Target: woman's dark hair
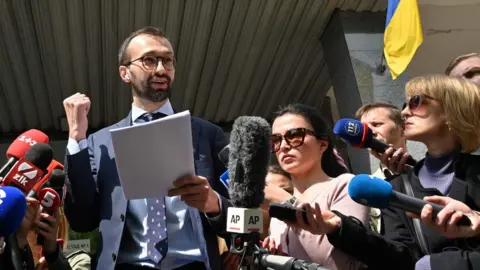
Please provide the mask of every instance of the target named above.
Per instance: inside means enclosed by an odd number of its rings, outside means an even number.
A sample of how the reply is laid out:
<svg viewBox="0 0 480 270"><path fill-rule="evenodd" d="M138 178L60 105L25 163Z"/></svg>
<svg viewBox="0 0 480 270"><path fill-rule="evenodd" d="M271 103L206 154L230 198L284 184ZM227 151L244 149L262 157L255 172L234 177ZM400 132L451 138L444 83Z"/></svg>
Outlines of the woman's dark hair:
<svg viewBox="0 0 480 270"><path fill-rule="evenodd" d="M316 135L320 138L324 137L328 139L328 146L323 154L321 162L322 167L325 173L331 177L336 177L344 173L348 173L348 169L343 166L339 163L335 154L334 153L334 147L333 142L331 138L331 129L327 123L324 119L315 108L302 104L291 104L282 108L275 113L275 119L279 117L286 114L292 114L300 116L304 118L312 127Z"/></svg>

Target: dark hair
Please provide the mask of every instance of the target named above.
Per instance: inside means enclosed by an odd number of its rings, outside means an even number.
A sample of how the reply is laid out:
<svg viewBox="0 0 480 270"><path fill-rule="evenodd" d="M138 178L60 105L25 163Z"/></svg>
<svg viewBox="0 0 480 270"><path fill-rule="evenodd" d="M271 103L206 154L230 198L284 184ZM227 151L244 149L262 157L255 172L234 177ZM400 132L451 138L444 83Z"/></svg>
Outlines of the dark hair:
<svg viewBox="0 0 480 270"><path fill-rule="evenodd" d="M470 54L466 54L458 56L451 61L447 67L445 71L445 75L450 76L451 71L461 62L467 59L474 57L479 57L480 59L480 53L468 53Z"/></svg>
<svg viewBox="0 0 480 270"><path fill-rule="evenodd" d="M384 108L389 111L389 117L396 125L402 127L403 129L403 118L401 114L401 110L399 109L395 106L391 104L379 102L376 103L366 104L359 108L356 113L355 117L360 120L361 117L368 112L374 109L380 108Z"/></svg>
<svg viewBox="0 0 480 270"><path fill-rule="evenodd" d="M322 167L325 173L331 177L336 177L344 173L348 173L348 169L341 165L340 165L334 152L334 148L333 141L331 138L331 129L321 115L312 107L306 105L300 104L291 104L282 108L275 113L275 119L279 117L286 114L292 114L302 116L312 127L314 132L318 135L325 136L328 140L328 146L323 154L321 162Z"/></svg>
<svg viewBox="0 0 480 270"><path fill-rule="evenodd" d="M290 179L291 179L291 175L289 173L282 169L280 165L276 164L273 164L269 166L268 171L269 173L278 174L282 175Z"/></svg>
<svg viewBox="0 0 480 270"><path fill-rule="evenodd" d="M130 34L123 42L119 50L118 57L119 65L122 65L126 63L129 56L128 52L127 54L127 49L132 39L133 39L138 36L143 34L161 38L166 38L162 30L158 28L152 26L148 26L140 29Z"/></svg>

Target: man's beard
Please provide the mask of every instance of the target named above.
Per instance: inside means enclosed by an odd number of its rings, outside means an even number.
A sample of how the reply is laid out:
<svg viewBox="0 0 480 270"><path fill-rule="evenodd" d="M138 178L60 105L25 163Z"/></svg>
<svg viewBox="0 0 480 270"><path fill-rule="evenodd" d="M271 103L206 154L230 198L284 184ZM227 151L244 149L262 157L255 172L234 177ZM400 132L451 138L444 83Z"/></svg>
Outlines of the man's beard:
<svg viewBox="0 0 480 270"><path fill-rule="evenodd" d="M131 85L135 95L138 97L155 103L164 101L169 98L170 98L171 94L171 81L169 77L165 76L157 76L157 78L161 78L162 77L166 79L167 79L167 88L163 89L156 89L152 87L150 83L151 79L147 81L140 84L135 82L136 81L132 81Z"/></svg>

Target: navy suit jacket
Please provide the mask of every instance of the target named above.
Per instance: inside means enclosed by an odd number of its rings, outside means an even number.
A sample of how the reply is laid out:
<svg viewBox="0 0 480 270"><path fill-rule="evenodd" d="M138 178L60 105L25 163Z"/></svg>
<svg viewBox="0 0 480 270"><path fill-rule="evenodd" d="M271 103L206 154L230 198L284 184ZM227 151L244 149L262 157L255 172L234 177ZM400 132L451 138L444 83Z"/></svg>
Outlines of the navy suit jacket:
<svg viewBox="0 0 480 270"><path fill-rule="evenodd" d="M131 114L116 124L98 131L88 137L88 148L73 155L67 154L65 164L67 191L64 210L72 230L80 232L89 232L95 230L98 226L101 235L97 253L98 269L114 269L125 223L127 204L120 182L116 166L111 137L109 130L114 128L131 126ZM222 130L217 126L200 118L192 117L191 124L194 152L195 170L197 175L206 177L214 190L220 195L222 202L221 214L213 218L207 218L202 213L203 234L206 240L210 266L214 269L222 269L222 261L219 253L217 235L225 237L226 221L226 212L230 204L228 200L228 192L219 179L220 175L225 171L225 167L218 158L218 154L228 142Z"/></svg>

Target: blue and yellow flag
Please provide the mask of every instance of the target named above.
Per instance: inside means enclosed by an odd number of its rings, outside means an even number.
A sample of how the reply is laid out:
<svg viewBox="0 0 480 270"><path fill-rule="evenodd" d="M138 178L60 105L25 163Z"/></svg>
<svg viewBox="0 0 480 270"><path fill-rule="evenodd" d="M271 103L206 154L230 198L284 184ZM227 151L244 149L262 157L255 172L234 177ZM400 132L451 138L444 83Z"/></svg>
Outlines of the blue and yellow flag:
<svg viewBox="0 0 480 270"><path fill-rule="evenodd" d="M417 49L423 41L423 36L417 0L388 0L386 27L384 35L384 54L387 64L391 70L392 78L395 79L405 70L412 59Z"/></svg>

